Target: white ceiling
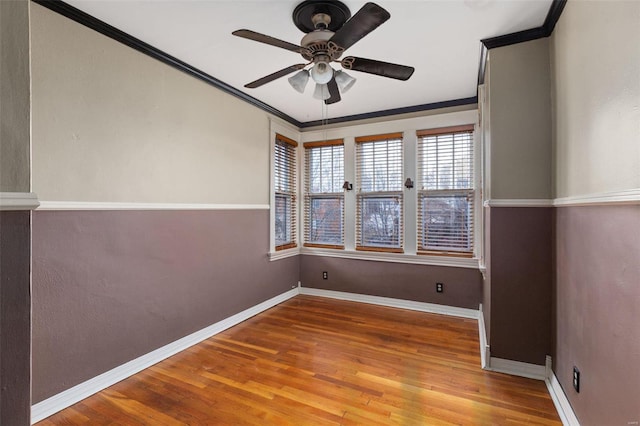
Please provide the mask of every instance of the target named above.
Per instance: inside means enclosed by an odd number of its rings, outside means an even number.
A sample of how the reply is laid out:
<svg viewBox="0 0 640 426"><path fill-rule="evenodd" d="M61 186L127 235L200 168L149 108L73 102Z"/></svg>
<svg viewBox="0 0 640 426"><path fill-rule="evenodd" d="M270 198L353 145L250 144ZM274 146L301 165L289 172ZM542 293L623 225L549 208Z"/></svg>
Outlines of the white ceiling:
<svg viewBox="0 0 640 426"><path fill-rule="evenodd" d="M476 95L480 47L479 40L542 26L552 0L446 0L434 1L376 0L378 4L390 12L392 18L347 50L345 55L381 60L415 67L415 74L406 82L358 72L349 72L358 81L339 103L328 106L328 118L332 118L472 97ZM323 103L312 97L313 87L311 81L302 95L289 86L286 76L256 89L244 89L245 84L290 65L306 62L296 53L230 35L233 30L245 28L297 44L305 34L295 27L291 17L298 0L197 0L65 0L71 5L191 65L302 122L323 119ZM343 0L354 15L366 2Z"/></svg>

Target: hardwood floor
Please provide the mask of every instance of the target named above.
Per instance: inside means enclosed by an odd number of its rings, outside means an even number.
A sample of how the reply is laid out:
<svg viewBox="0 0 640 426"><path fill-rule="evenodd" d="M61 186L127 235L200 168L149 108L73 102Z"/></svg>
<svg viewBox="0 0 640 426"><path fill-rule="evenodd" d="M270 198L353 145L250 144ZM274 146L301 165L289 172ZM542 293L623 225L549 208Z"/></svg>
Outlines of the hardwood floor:
<svg viewBox="0 0 640 426"><path fill-rule="evenodd" d="M65 425L378 425L510 425L515 424L562 425L543 382L485 371L480 366L477 321L308 296L298 296L164 361L40 422L38 426Z"/></svg>

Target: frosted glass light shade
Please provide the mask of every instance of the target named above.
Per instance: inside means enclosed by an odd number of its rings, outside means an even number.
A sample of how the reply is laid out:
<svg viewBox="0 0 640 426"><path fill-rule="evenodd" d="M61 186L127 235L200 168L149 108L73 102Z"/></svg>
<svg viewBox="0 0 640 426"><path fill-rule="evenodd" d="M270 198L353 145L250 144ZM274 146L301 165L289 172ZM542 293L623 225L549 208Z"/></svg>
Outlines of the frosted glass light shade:
<svg viewBox="0 0 640 426"><path fill-rule="evenodd" d="M303 93L309 79L309 72L303 69L288 79L291 86L298 92Z"/></svg>
<svg viewBox="0 0 640 426"><path fill-rule="evenodd" d="M341 70L335 72L335 79L341 93L346 93L355 83L357 80L345 72Z"/></svg>
<svg viewBox="0 0 640 426"><path fill-rule="evenodd" d="M325 100L330 98L330 96L327 84L316 84L316 85L313 96L316 99Z"/></svg>
<svg viewBox="0 0 640 426"><path fill-rule="evenodd" d="M326 84L332 79L334 70L330 67L328 63L324 62L318 62L312 67L311 72L311 78L318 84Z"/></svg>

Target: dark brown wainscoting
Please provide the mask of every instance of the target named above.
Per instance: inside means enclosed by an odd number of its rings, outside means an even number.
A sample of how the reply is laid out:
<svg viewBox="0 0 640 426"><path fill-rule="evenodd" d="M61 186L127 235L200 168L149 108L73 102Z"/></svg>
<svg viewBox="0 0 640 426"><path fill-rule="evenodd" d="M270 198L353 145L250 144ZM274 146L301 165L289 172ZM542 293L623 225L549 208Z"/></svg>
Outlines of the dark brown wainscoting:
<svg viewBox="0 0 640 426"><path fill-rule="evenodd" d="M31 211L0 211L0 347L2 351L0 355L0 425L28 425L30 417L30 336L31 328L30 305L30 233Z"/></svg>
<svg viewBox="0 0 640 426"><path fill-rule="evenodd" d="M287 291L297 285L299 273L298 256L273 262L268 261L269 210L222 210L156 211L36 211L33 218L33 400L34 404L156 349Z"/></svg>
<svg viewBox="0 0 640 426"><path fill-rule="evenodd" d="M482 277L478 269L459 268L411 264L370 261L308 255L302 255L300 260L301 272L300 280L303 287L313 288L400 299L472 309L477 309L482 300ZM436 293L436 282L445 283L445 292ZM323 280L322 271L328 271L328 280Z"/></svg>
<svg viewBox="0 0 640 426"><path fill-rule="evenodd" d="M582 425L617 425L638 424L640 416L640 205L609 205L604 206L560 207L555 212L556 244L556 271L554 295L555 336L553 357L554 371ZM581 388L578 394L572 387L572 366L577 366L581 373Z"/></svg>

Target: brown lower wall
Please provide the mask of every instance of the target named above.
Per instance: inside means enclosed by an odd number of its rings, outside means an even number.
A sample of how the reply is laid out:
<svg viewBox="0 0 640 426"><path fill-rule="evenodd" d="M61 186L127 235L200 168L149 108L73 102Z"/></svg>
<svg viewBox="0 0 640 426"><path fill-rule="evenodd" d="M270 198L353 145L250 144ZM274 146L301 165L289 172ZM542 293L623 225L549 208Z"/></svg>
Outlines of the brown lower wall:
<svg viewBox="0 0 640 426"><path fill-rule="evenodd" d="M474 309L478 309L482 299L482 278L480 272L476 269L445 267L370 261L308 255L302 255L300 261L301 285L305 287L385 297ZM435 293L435 282L441 282L445 285L443 293ZM322 271L328 271L328 280L323 280Z"/></svg>
<svg viewBox="0 0 640 426"><path fill-rule="evenodd" d="M31 213L27 211L1 211L0 216L0 425L30 425L30 331L31 327L30 308L30 229Z"/></svg>
<svg viewBox="0 0 640 426"><path fill-rule="evenodd" d="M295 257L272 262L268 261L269 210L239 210L235 211L36 211L33 216L33 403L36 403L133 359L291 289L298 284L299 258Z"/></svg>
<svg viewBox="0 0 640 426"><path fill-rule="evenodd" d="M490 255L491 299L490 346L491 356L511 360L541 365L545 365L545 356L551 353L552 251L552 208L530 207L492 207L490 215L491 249Z"/></svg>
<svg viewBox="0 0 640 426"><path fill-rule="evenodd" d="M624 206L571 207L557 208L555 217L556 241L556 270L554 296L555 302L555 350L553 356L554 371L582 426L639 424L640 418L640 205ZM581 371L581 388L579 394L572 388L572 371L574 364Z"/></svg>

